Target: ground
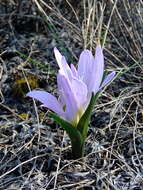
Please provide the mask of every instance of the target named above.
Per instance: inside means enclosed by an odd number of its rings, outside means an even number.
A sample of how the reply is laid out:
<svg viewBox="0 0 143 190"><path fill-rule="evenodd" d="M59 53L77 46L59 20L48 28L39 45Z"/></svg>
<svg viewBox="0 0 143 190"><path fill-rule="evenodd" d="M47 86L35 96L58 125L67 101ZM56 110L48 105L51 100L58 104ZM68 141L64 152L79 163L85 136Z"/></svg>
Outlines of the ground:
<svg viewBox="0 0 143 190"><path fill-rule="evenodd" d="M0 5L0 190L62 190L66 189L103 190L143 190L143 43L143 4L142 0L111 0L105 1L93 0L89 1L85 0L81 1L65 0L44 1L40 0L1 0ZM72 63L77 66L78 58L82 50L86 48L91 50L94 54L97 42L99 38L104 50L105 62L105 68L107 72L116 71L116 78L101 94L93 111L89 128L88 136L85 147L85 157L81 160L72 160L70 141L66 133L49 117L47 109L41 107L39 102L34 102L25 95L31 89L43 89L56 95L56 75L58 71L58 67L53 52L55 45L66 56L68 63Z"/></svg>

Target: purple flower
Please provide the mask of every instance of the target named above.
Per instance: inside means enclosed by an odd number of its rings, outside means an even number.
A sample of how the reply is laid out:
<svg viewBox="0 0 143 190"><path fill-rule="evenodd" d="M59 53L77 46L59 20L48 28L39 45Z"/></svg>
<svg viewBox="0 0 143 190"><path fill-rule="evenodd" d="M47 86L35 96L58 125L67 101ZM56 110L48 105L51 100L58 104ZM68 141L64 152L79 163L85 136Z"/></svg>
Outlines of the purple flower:
<svg viewBox="0 0 143 190"><path fill-rule="evenodd" d="M69 66L66 61L65 57L61 55L57 48L54 49L55 56L59 66L59 72L57 77L58 93L59 97L58 99L49 93L44 91L34 90L28 93L27 96L34 98L38 100L43 103L43 106L48 108L56 113L64 119L71 123L75 126L78 124L79 120L85 111L90 101L91 96L93 91L95 94L112 80L115 75L115 71L106 76L106 77L102 83L104 68L104 59L102 49L100 45L96 46L96 51L95 58L89 50L85 50L81 53L78 64L78 68L77 71L74 65Z"/></svg>

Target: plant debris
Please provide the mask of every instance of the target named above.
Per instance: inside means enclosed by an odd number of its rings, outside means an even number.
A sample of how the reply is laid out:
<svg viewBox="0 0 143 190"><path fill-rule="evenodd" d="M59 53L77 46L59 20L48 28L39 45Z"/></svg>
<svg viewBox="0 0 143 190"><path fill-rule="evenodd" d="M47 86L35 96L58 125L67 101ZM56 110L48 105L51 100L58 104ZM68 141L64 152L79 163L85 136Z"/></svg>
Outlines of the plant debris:
<svg viewBox="0 0 143 190"><path fill-rule="evenodd" d="M65 0L61 1L23 0L24 1L2 0L0 4L0 94L0 190L65 190L69 189L100 190L143 190L143 76L143 69L142 65L143 61L143 48L142 44L143 40L143 6L141 0L137 1L124 0L118 1L99 1L95 0L91 1L69 1ZM65 133L48 115L48 110L40 106L39 102L35 102L24 96L29 88L34 89L36 88L45 90L56 95L56 87L57 89L55 74L58 70L53 53L53 48L56 46L68 59L68 63L73 63L76 67L77 58L85 47L94 52L98 37L100 37L101 42L104 46L104 52L107 72L116 71L118 77L113 82L99 98L97 103L93 112L85 148L86 152L84 160L72 160L71 156L69 139Z"/></svg>

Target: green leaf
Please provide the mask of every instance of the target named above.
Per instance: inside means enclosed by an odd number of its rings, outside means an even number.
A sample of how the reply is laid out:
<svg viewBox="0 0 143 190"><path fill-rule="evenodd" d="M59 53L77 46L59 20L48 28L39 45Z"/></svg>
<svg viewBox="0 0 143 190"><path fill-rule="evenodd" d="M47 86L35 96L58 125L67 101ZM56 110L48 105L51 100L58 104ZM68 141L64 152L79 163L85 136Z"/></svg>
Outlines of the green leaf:
<svg viewBox="0 0 143 190"><path fill-rule="evenodd" d="M99 94L98 92L95 96L94 93L92 93L92 96L89 104L85 112L81 118L77 126L78 131L80 132L83 139L83 141L84 141L87 135L88 130L88 126L91 114L92 111L96 101Z"/></svg>
<svg viewBox="0 0 143 190"><path fill-rule="evenodd" d="M73 136L77 136L77 134L80 138L80 134L78 130L68 122L64 120L57 115L51 112L49 112L49 114L60 126L61 124L61 126L65 131L66 129L66 133L67 132L69 136L73 138Z"/></svg>
<svg viewBox="0 0 143 190"><path fill-rule="evenodd" d="M72 146L73 157L75 158L79 158L82 157L83 153L83 141L82 137L80 133L77 129L77 128L73 126L68 122L64 120L57 115L51 112L49 112L49 116L53 118L67 133L69 136L71 140Z"/></svg>
<svg viewBox="0 0 143 190"><path fill-rule="evenodd" d="M49 115L66 131L69 136L71 140L72 146L72 150L73 158L75 159L83 157L84 151L84 145L88 130L88 126L92 110L95 104L97 98L99 94L98 92L95 96L94 93L93 93L89 104L85 112L81 118L77 126L78 127L74 127L73 125L59 117L59 116L51 112L49 112Z"/></svg>

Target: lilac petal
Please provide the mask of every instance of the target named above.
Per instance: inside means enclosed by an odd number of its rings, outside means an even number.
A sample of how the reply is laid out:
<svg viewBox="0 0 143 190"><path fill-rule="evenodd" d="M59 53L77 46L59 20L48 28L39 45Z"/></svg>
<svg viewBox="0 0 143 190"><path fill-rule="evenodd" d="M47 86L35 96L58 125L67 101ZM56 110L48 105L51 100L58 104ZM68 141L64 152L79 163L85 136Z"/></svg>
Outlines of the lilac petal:
<svg viewBox="0 0 143 190"><path fill-rule="evenodd" d="M59 97L58 98L59 101L62 106L62 107L66 106L66 100L64 94L62 85L61 78L62 73L60 71L57 77L57 80L58 92Z"/></svg>
<svg viewBox="0 0 143 190"><path fill-rule="evenodd" d="M44 104L42 105L45 107L46 107L51 110L58 114L58 115L63 116L64 114L64 113L61 106L57 100L56 97L55 97L49 93L44 91L36 90L32 90L34 91L30 91L29 94L28 92L26 96L28 96L32 98L34 98Z"/></svg>
<svg viewBox="0 0 143 190"><path fill-rule="evenodd" d="M100 88L100 89L106 86L115 76L115 72L112 72L106 76Z"/></svg>
<svg viewBox="0 0 143 190"><path fill-rule="evenodd" d="M71 65L71 70L74 77L77 77L78 75L77 71L74 65L72 63Z"/></svg>
<svg viewBox="0 0 143 190"><path fill-rule="evenodd" d="M55 47L54 49L54 53L58 64L59 66L60 68L61 66L61 62L62 56L58 49Z"/></svg>
<svg viewBox="0 0 143 190"><path fill-rule="evenodd" d="M59 87L60 85L61 90L61 94L62 98L65 102L66 107L65 112L66 112L65 115L67 116L65 116L68 121L72 122L74 121L78 110L78 106L77 102L75 98L74 92L73 92L70 84L69 81L64 75L58 74L57 78L58 82Z"/></svg>
<svg viewBox="0 0 143 190"><path fill-rule="evenodd" d="M67 62L64 56L62 56L58 49L55 47L54 49L54 53L58 64L60 69L61 73L67 77L67 79L68 77L70 81L72 73L72 72L68 64L67 63Z"/></svg>
<svg viewBox="0 0 143 190"><path fill-rule="evenodd" d="M72 90L74 93L78 104L80 108L81 109L82 109L84 105L87 101L87 96L88 92L86 84L84 83L80 80L76 78L72 78L74 79L71 81Z"/></svg>
<svg viewBox="0 0 143 190"><path fill-rule="evenodd" d="M90 91L96 93L98 91L102 81L104 69L104 58L102 49L100 45L99 44L96 48L95 60L94 62L93 71L91 76L91 80L90 87L89 86Z"/></svg>
<svg viewBox="0 0 143 190"><path fill-rule="evenodd" d="M89 86L93 70L93 66L94 58L92 54L89 50L84 50L81 54L79 59L78 66L78 75L81 80L87 85L88 88Z"/></svg>
<svg viewBox="0 0 143 190"><path fill-rule="evenodd" d="M71 70L69 66L66 61L65 57L63 55L61 62L63 63L61 64L62 66L60 69L63 75L64 75L70 80L71 80L73 75Z"/></svg>

